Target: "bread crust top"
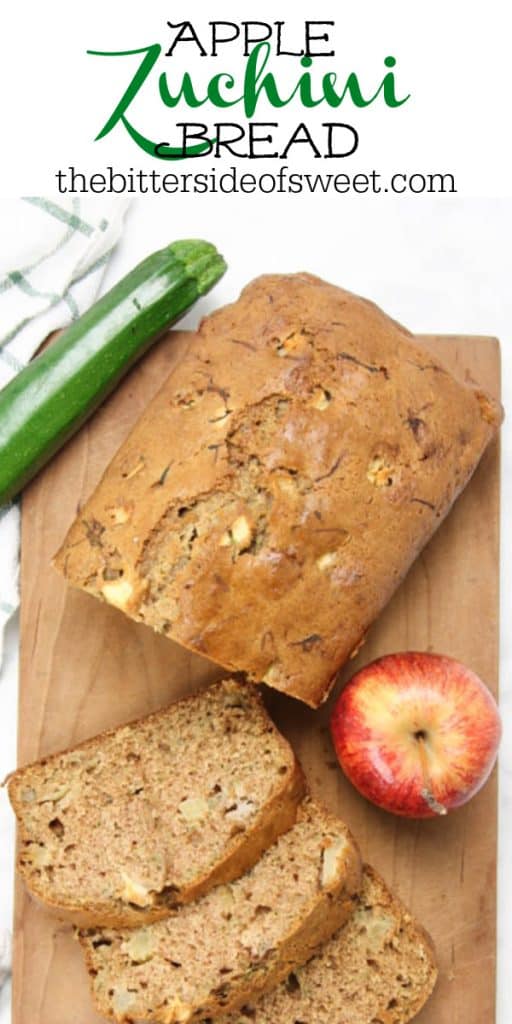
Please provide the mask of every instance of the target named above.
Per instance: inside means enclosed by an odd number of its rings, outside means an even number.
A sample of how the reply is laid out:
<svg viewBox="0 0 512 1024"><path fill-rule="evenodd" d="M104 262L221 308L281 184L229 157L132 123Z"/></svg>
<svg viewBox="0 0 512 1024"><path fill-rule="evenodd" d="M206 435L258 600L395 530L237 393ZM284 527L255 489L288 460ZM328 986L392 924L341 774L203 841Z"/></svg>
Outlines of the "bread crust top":
<svg viewBox="0 0 512 1024"><path fill-rule="evenodd" d="M240 670L315 707L326 698L339 668L352 653L470 477L502 417L498 404L476 387L461 384L404 329L369 302L307 274L261 276L244 289L238 301L206 317L183 358L119 451L71 529L55 561L68 580L231 670Z"/></svg>

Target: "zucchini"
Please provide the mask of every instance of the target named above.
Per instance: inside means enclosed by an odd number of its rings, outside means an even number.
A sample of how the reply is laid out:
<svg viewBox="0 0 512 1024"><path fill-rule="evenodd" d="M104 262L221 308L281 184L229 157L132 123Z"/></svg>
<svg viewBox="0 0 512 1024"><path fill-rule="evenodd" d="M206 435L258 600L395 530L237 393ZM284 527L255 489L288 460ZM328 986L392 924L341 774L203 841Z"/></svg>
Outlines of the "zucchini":
<svg viewBox="0 0 512 1024"><path fill-rule="evenodd" d="M0 506L14 498L31 479L90 416L130 368L161 335L219 280L227 266L213 245L203 241L177 241L146 258L87 311L0 391Z"/></svg>

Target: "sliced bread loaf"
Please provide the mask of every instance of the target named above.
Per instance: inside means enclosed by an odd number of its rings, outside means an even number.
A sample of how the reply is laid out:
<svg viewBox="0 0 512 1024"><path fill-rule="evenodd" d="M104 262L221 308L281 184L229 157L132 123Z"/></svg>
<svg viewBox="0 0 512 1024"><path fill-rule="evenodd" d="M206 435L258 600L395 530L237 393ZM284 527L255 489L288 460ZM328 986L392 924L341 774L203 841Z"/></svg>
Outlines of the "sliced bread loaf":
<svg viewBox="0 0 512 1024"><path fill-rule="evenodd" d="M216 884L234 879L249 868L278 835L292 826L304 789L303 776L291 748L272 723L256 691L232 680L222 682L137 722L112 730L69 750L18 770L9 778L9 795L19 823L19 869L30 891L58 913L83 925L135 926L167 915L174 906L197 898Z"/></svg>
<svg viewBox="0 0 512 1024"><path fill-rule="evenodd" d="M400 902L390 892L374 870L366 866L363 875L363 885L356 910L345 925L308 964L289 975L288 979L258 1002L246 1005L239 1012L222 1016L216 1024L405 1024L417 1014L431 994L437 975L433 944L427 933L418 925Z"/></svg>
<svg viewBox="0 0 512 1024"><path fill-rule="evenodd" d="M318 805L307 799L300 809L295 827L279 838L247 875L230 884L215 888L196 903L183 907L169 918L133 931L105 930L82 932L80 936L91 978L94 999L101 1014L119 1021L187 1022L243 1006L248 1000L276 985L300 964L310 958L316 948L336 931L353 910L362 875L358 851L345 825Z"/></svg>

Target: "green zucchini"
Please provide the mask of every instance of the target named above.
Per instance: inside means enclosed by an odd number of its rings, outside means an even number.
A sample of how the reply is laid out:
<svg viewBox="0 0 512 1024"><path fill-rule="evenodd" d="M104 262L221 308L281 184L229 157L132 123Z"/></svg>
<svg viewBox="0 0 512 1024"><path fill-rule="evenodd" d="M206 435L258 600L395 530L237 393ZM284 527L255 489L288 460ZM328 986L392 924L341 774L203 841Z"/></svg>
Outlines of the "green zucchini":
<svg viewBox="0 0 512 1024"><path fill-rule="evenodd" d="M121 378L151 345L204 294L220 279L227 265L212 244L202 241L177 241L146 258L66 330L46 349L0 391L0 506L16 496L30 480L77 430L115 387Z"/></svg>

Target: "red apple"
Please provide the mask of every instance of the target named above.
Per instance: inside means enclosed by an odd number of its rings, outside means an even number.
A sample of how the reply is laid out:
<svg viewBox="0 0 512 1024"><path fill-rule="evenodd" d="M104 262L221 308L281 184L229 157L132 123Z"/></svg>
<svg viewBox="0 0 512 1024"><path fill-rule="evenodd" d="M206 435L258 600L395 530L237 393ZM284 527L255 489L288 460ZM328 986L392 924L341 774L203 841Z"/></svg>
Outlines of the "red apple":
<svg viewBox="0 0 512 1024"><path fill-rule="evenodd" d="M331 718L331 733L338 758L344 772L361 794L383 809L407 817L423 818L441 815L466 803L485 783L495 763L501 734L501 723L495 700L486 686L468 667L448 657L434 654L408 652L384 656L362 669L347 684L336 703Z"/></svg>

